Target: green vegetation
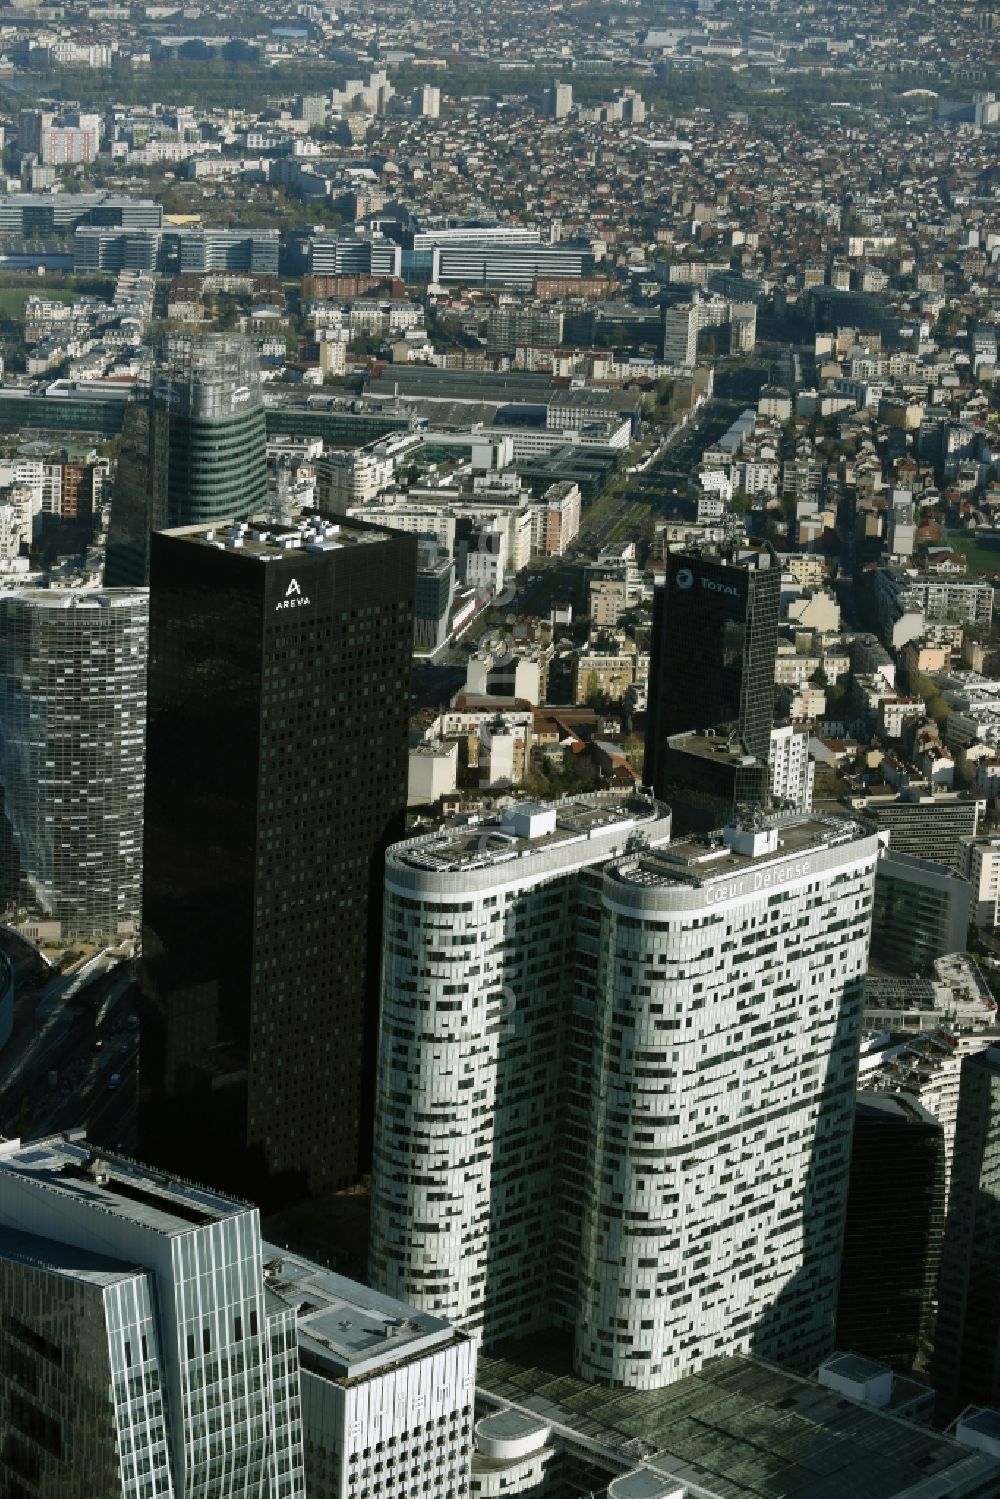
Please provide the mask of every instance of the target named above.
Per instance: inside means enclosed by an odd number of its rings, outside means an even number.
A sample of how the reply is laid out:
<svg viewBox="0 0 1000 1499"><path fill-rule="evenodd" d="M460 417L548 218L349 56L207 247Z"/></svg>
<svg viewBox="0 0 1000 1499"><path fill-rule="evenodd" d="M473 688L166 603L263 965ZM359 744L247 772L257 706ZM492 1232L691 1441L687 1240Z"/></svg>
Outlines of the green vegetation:
<svg viewBox="0 0 1000 1499"><path fill-rule="evenodd" d="M946 544L953 550L962 554L966 559L969 574L1000 572L1000 546L993 546L982 543L974 535L960 531L949 531L946 535Z"/></svg>
<svg viewBox="0 0 1000 1499"><path fill-rule="evenodd" d="M640 502L632 503L630 508L612 530L606 540L606 545L612 545L626 538L634 529L638 527L648 514L650 509L650 505Z"/></svg>
<svg viewBox="0 0 1000 1499"><path fill-rule="evenodd" d="M948 716L950 709L936 685L928 675L921 673L918 677L916 683L916 691L924 701L927 715L941 727Z"/></svg>
<svg viewBox="0 0 1000 1499"><path fill-rule="evenodd" d="M42 278L34 278L28 287L23 281L13 286L0 286L0 319L23 322L25 305L29 296L36 295L44 296L55 301L70 303L80 294L77 290L63 287L49 287Z"/></svg>

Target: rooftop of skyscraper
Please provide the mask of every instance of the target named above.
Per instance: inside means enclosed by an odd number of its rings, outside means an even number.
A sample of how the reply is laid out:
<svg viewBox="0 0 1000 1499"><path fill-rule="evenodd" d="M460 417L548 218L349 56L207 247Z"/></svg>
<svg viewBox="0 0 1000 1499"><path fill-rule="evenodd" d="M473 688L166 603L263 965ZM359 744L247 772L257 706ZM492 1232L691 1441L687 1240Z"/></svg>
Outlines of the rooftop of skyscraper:
<svg viewBox="0 0 1000 1499"><path fill-rule="evenodd" d="M489 818L457 819L435 833L395 845L388 856L390 865L443 873L485 868L582 842L635 822L641 826L669 817L669 809L649 795L631 791L626 793L597 792L550 804L518 803Z"/></svg>
<svg viewBox="0 0 1000 1499"><path fill-rule="evenodd" d="M26 1143L17 1139L0 1142L0 1196L5 1175L16 1175L36 1186L40 1192L53 1193L167 1236L189 1231L192 1225L203 1225L252 1210L248 1205L88 1144L83 1131L71 1131Z"/></svg>
<svg viewBox="0 0 1000 1499"><path fill-rule="evenodd" d="M780 865L795 857L802 862L801 874L808 872L803 855L813 856L867 834L860 824L847 818L823 815L804 816L792 814L759 819L759 824L736 824L703 837L689 837L631 859L619 861L611 875L623 884L646 886L688 885L703 886L753 873L761 878L760 889L771 883L766 871L766 865Z"/></svg>
<svg viewBox="0 0 1000 1499"><path fill-rule="evenodd" d="M104 610L144 604L148 598L148 590L131 588L67 589L31 587L21 588L0 589L0 601L9 600L30 603L32 607L56 610Z"/></svg>
<svg viewBox="0 0 1000 1499"><path fill-rule="evenodd" d="M370 1289L331 1270L267 1243L263 1245L265 1287L286 1304L297 1308L300 1355L307 1366L334 1379L351 1380L367 1376L465 1336L444 1320Z"/></svg>
<svg viewBox="0 0 1000 1499"><path fill-rule="evenodd" d="M198 525L173 528L168 535L219 550L239 551L245 555L264 562L277 559L297 551L318 552L383 542L391 538L388 531L346 519L332 520L316 513L290 526L272 523L264 519L222 521L212 526Z"/></svg>

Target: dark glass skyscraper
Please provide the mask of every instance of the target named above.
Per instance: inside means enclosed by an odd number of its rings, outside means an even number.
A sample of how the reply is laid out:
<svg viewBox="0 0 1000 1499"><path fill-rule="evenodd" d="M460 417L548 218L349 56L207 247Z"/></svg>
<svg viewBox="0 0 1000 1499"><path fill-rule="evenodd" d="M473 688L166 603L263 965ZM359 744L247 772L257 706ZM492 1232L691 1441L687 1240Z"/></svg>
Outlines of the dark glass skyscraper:
<svg viewBox="0 0 1000 1499"><path fill-rule="evenodd" d="M780 569L770 549L745 545L719 551L697 548L669 553L665 583L655 591L644 777L657 796L670 801L669 738L682 733L728 727L747 754L765 765L769 756L780 596Z"/></svg>
<svg viewBox="0 0 1000 1499"><path fill-rule="evenodd" d="M970 1404L996 1407L1000 1401L1000 1047L990 1046L984 1051L964 1057L962 1064L951 1181L938 1287L938 1312L930 1371L937 1394L936 1417L942 1422L952 1419Z"/></svg>
<svg viewBox="0 0 1000 1499"><path fill-rule="evenodd" d="M316 519L291 527L188 528L156 534L152 543L143 931L146 1003L140 1062L140 1129L144 1154L152 1160L266 1201L315 1194L356 1181L369 1159L377 1018L383 860L386 846L404 831L416 538L351 523Z"/></svg>
<svg viewBox="0 0 1000 1499"><path fill-rule="evenodd" d="M256 352L247 340L233 335L199 335L175 332L164 335L138 382L135 397L126 410L112 503L105 573L105 583L131 586L148 584L150 535L155 530L250 516L264 510L267 484L265 422Z"/></svg>
<svg viewBox="0 0 1000 1499"><path fill-rule="evenodd" d="M902 1372L910 1371L929 1332L944 1224L944 1139L941 1125L910 1095L865 1090L857 1094L838 1308L836 1342L839 1349L866 1356Z"/></svg>

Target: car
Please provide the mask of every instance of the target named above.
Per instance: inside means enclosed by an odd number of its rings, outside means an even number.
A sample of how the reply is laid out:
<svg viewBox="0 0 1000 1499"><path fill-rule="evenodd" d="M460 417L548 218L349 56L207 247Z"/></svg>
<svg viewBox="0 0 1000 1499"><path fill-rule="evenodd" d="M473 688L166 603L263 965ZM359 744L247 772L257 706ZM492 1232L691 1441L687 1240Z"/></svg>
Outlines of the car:
<svg viewBox="0 0 1000 1499"><path fill-rule="evenodd" d="M108 1082L108 1089L111 1090L117 1089L120 1085L122 1081L122 1075L117 1072L113 1072L110 1076Z"/></svg>

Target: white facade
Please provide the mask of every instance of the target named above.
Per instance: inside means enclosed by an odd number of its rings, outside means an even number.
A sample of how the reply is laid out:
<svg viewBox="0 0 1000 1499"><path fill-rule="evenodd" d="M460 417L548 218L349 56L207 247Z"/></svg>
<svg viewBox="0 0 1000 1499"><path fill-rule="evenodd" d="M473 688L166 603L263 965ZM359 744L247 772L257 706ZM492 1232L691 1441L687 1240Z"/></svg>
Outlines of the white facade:
<svg viewBox="0 0 1000 1499"><path fill-rule="evenodd" d="M987 835L982 837L961 839L962 869L972 888L972 918L976 926L990 930L997 926L1000 913L1000 837Z"/></svg>
<svg viewBox="0 0 1000 1499"><path fill-rule="evenodd" d="M623 853L632 834L642 831L655 846L669 838L670 813L651 798L603 793L535 809L520 803L501 819L455 827L395 846L387 857L381 1033L377 1080L370 1274L377 1288L440 1316L487 1342L544 1328L555 1319L572 1326L575 1304L595 981L599 950L599 896L594 868Z"/></svg>
<svg viewBox="0 0 1000 1499"><path fill-rule="evenodd" d="M772 728L770 740L771 792L776 805L802 814L812 810L815 763L808 753L809 731L789 724Z"/></svg>
<svg viewBox="0 0 1000 1499"><path fill-rule="evenodd" d="M294 1309L266 1301L257 1210L88 1147L80 1132L21 1144L16 1140L0 1143L0 1293L7 1316L25 1329L0 1358L0 1423L17 1451L26 1418L17 1383L33 1389L31 1432L37 1441L38 1417L60 1429L59 1458L46 1464L45 1489L103 1499L175 1499L198 1494L228 1499L305 1499ZM8 1356L16 1346L18 1374Z"/></svg>
<svg viewBox="0 0 1000 1499"><path fill-rule="evenodd" d="M378 1286L451 1320L488 1344L556 1325L575 1327L577 1371L589 1379L645 1389L667 1384L715 1357L750 1347L810 1367L831 1350L877 840L844 819L787 819L760 835L737 833L732 848L668 843L669 813L648 798L605 795L539 808L517 807L502 821L456 827L393 848L387 861L385 938L370 1267Z"/></svg>
<svg viewBox="0 0 1000 1499"><path fill-rule="evenodd" d="M354 451L326 453L316 464L316 483L317 506L324 513L347 513L348 507L363 504L378 497L392 482L394 468L393 459L371 450L359 449Z"/></svg>
<svg viewBox="0 0 1000 1499"><path fill-rule="evenodd" d="M476 1354L474 1342L438 1318L387 1297L334 1272L265 1243L265 1273L268 1289L288 1305L298 1306L298 1337L306 1482L309 1499L407 1499L419 1493L429 1499L467 1499L472 1452Z"/></svg>
<svg viewBox="0 0 1000 1499"><path fill-rule="evenodd" d="M597 986L595 1081L590 1110L576 1345L576 1371L587 1380L636 1388L657 1388L696 1371L711 1359L750 1349L777 1362L811 1368L832 1349L852 1125L877 839L846 820L818 818L782 821L763 832L732 832L727 850L685 841L611 867L602 879L602 951Z"/></svg>
<svg viewBox="0 0 1000 1499"><path fill-rule="evenodd" d="M887 1091L901 1091L911 1094L941 1124L945 1154L945 1209L949 1198L955 1143L962 1065L964 1059L999 1043L1000 1034L984 1013L984 1023L976 1027L955 1021L939 1024L901 1042L892 1042L887 1033L878 1033L865 1041L861 1053L859 1079L861 1087Z"/></svg>
<svg viewBox="0 0 1000 1499"><path fill-rule="evenodd" d="M434 740L410 748L408 760L408 806L428 805L435 803L444 795L455 790L457 784L458 742L443 743Z"/></svg>

